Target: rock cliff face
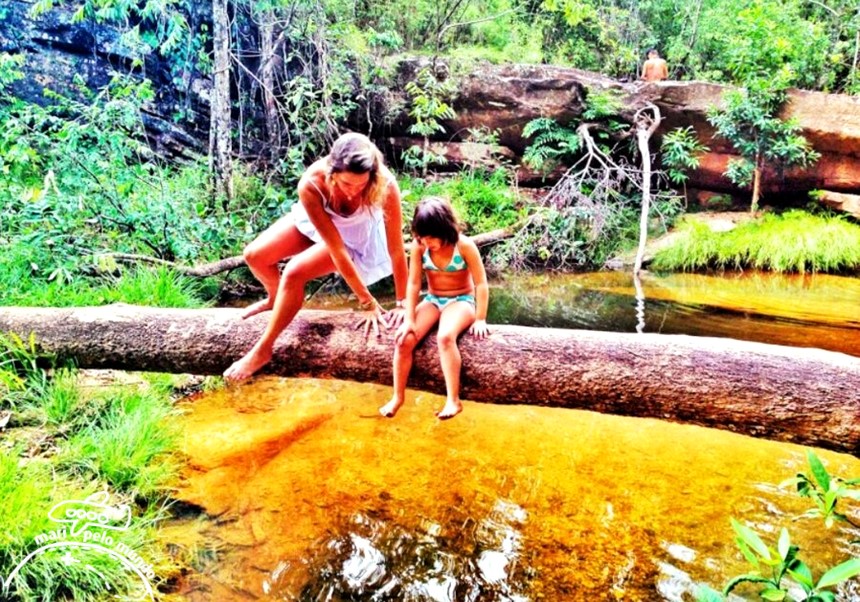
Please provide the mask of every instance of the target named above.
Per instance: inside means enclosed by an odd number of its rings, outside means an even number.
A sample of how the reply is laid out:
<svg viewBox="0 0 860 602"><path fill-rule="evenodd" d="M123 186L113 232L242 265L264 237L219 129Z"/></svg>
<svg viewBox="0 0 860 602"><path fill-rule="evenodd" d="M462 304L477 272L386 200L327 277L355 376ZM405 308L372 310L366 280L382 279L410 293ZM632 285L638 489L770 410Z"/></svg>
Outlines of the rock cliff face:
<svg viewBox="0 0 860 602"><path fill-rule="evenodd" d="M456 161L458 152L455 147L469 129L481 126L498 131L500 144L520 156L529 142L522 137L523 126L536 117L548 117L564 122L581 116L590 89L615 91L624 102L623 117L629 120L634 112L646 102L652 102L660 108L664 119L658 134L665 133L676 127L692 125L701 139L711 150L701 160L700 168L691 176L690 187L735 193L738 188L722 175L729 160L734 157L733 150L726 140L714 137L714 129L706 120L708 108L719 105L726 86L699 82L623 83L597 74L569 68L541 65L484 65L458 79L457 93L452 103L457 115L446 123L445 141L451 148L452 160ZM803 192L813 189L826 189L847 193L860 192L860 97L801 91L792 91L783 116L799 120L802 132L822 156L818 163L808 169L792 169L783 174L766 174L765 192ZM404 116L399 116L392 123L403 131ZM416 70L415 65L405 65L401 70L410 74Z"/></svg>
<svg viewBox="0 0 860 602"><path fill-rule="evenodd" d="M796 119L802 127L802 133L821 155L821 159L808 169L792 169L783 174L766 174L765 191L805 191L813 189L827 189L842 192L860 192L860 97L794 90L790 92L782 117ZM677 126L692 125L711 150L702 160L699 170L693 176L691 184L702 188L731 191L734 187L722 174L729 160L734 157L733 150L726 140L714 137L715 133L705 117L708 107L719 105L726 86L696 82L662 82L646 86L641 93L661 107L667 119L661 131L666 131Z"/></svg>
<svg viewBox="0 0 860 602"><path fill-rule="evenodd" d="M24 78L14 83L12 90L16 96L37 104L46 104L45 89L74 97L78 96L74 83L77 79L83 87L95 91L109 84L114 74L119 73L146 77L152 80L156 94L155 101L144 108L143 120L155 151L164 156L175 158L189 157L206 151L208 136L208 81L204 79L183 82L181 91L166 66L156 59L149 58L144 69L132 66L132 57L120 42L119 32L115 29L87 22L74 23L69 7L57 6L35 20L29 13L35 3L31 0L4 0L0 6L0 52L25 56ZM182 114L182 126L175 124L173 116Z"/></svg>

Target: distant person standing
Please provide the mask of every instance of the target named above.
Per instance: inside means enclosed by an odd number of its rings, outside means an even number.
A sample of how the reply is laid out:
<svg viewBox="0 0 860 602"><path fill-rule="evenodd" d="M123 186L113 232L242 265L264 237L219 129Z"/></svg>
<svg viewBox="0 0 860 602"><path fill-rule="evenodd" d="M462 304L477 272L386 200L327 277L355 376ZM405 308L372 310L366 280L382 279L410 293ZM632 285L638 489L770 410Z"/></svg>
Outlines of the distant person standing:
<svg viewBox="0 0 860 602"><path fill-rule="evenodd" d="M655 49L650 49L647 54L648 59L644 63L642 68L641 79L648 82L657 82L668 78L668 70L666 61L660 57L659 52Z"/></svg>

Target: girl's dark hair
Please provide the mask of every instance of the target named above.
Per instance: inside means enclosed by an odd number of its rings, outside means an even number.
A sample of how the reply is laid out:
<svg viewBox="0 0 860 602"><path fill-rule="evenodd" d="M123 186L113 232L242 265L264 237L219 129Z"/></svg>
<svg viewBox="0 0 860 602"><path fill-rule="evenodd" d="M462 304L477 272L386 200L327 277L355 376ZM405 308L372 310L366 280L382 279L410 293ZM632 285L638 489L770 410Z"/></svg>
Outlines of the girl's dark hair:
<svg viewBox="0 0 860 602"><path fill-rule="evenodd" d="M459 238L459 224L452 208L448 201L439 197L428 197L421 200L415 210L411 226L413 235L421 237L433 237L438 238L448 244L456 244Z"/></svg>

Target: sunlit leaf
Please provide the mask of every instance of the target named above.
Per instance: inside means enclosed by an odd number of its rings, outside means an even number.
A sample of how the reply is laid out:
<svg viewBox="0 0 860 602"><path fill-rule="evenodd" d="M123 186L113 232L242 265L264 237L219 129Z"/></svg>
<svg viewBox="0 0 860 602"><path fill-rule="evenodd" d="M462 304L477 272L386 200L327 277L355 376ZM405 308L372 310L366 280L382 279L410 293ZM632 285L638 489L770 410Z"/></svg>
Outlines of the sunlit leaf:
<svg viewBox="0 0 860 602"><path fill-rule="evenodd" d="M790 537L788 532L786 528L782 528L778 542L778 551L781 558L785 561L789 555L790 549Z"/></svg>
<svg viewBox="0 0 860 602"><path fill-rule="evenodd" d="M825 492L830 489L830 476L823 464L814 452L808 451L807 457L811 471L819 487Z"/></svg>
<svg viewBox="0 0 860 602"><path fill-rule="evenodd" d="M751 529L740 523L734 519L731 519L731 523L734 530L740 539L745 543L757 554L764 560L769 560L771 556L769 549L755 532Z"/></svg>
<svg viewBox="0 0 860 602"><path fill-rule="evenodd" d="M803 586L806 591L808 591L814 586L814 582L812 574L808 566L800 560L794 562L788 572L794 579Z"/></svg>
<svg viewBox="0 0 860 602"><path fill-rule="evenodd" d="M827 571L820 579L816 587L819 589L827 588L860 574L860 558L853 558L836 566Z"/></svg>

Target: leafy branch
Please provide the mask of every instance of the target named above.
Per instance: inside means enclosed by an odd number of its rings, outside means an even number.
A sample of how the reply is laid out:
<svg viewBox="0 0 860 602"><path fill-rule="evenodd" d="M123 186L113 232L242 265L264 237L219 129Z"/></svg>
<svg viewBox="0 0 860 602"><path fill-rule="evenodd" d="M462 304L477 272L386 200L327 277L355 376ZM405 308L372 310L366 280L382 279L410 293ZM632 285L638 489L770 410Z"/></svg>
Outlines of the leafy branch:
<svg viewBox="0 0 860 602"><path fill-rule="evenodd" d="M860 558L852 558L829 569L816 581L809 566L799 558L799 548L791 543L790 536L786 528L781 529L776 547L768 546L755 531L732 518L731 523L736 535L736 544L745 558L756 570L732 578L720 593L708 587L701 588L696 595L697 602L723 602L735 588L743 584L754 584L762 586L758 593L762 600L800 602L835 602L836 596L831 588L860 574ZM829 474L820 459L811 450L807 455L811 476L802 473L780 485L795 484L799 495L813 499L816 507L805 513L802 517L821 516L829 529L837 520L857 526L845 514L835 511L839 499L860 500L860 479L845 479ZM803 597L796 597L788 578L801 587Z"/></svg>

